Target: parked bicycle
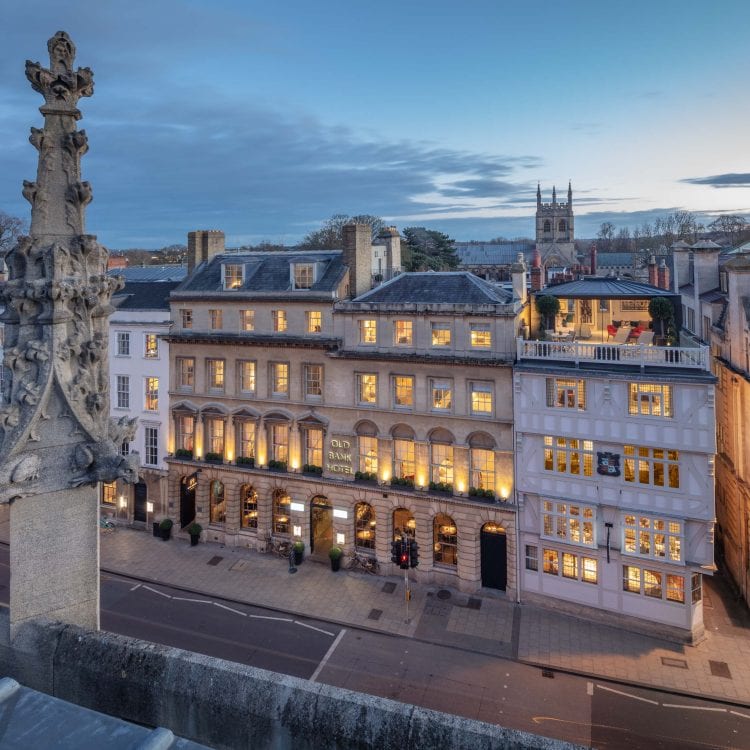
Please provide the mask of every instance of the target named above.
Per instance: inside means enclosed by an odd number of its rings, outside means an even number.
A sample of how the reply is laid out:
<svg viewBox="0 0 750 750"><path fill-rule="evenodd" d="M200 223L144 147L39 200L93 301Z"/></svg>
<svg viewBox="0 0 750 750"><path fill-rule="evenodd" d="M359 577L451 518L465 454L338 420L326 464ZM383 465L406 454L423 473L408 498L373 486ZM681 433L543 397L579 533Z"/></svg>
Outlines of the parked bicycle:
<svg viewBox="0 0 750 750"><path fill-rule="evenodd" d="M277 554L280 558L288 559L292 550L292 545L289 541L281 540L276 540L272 538L268 538L266 541L266 552Z"/></svg>
<svg viewBox="0 0 750 750"><path fill-rule="evenodd" d="M99 525L101 531L106 533L115 531L116 527L115 523L109 518L104 516L100 518Z"/></svg>
<svg viewBox="0 0 750 750"><path fill-rule="evenodd" d="M362 570L370 574L377 575L380 571L378 562L376 558L354 553L351 558L348 567L351 570Z"/></svg>

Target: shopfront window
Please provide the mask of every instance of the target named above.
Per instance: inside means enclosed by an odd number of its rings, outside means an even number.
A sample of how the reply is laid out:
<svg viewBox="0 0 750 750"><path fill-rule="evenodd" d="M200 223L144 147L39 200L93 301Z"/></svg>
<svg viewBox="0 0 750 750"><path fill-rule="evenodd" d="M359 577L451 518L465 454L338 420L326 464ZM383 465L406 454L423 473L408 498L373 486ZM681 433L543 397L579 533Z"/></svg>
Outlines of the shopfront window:
<svg viewBox="0 0 750 750"><path fill-rule="evenodd" d="M366 503L358 503L355 507L355 546L360 549L374 552L375 548L376 534L376 523L374 510L370 504Z"/></svg>
<svg viewBox="0 0 750 750"><path fill-rule="evenodd" d="M273 492L272 500L273 510L273 534L288 535L290 532L290 515L291 498L284 489L278 489Z"/></svg>
<svg viewBox="0 0 750 750"><path fill-rule="evenodd" d="M437 514L434 519L433 526L433 540L434 544L433 553L433 558L435 563L444 565L457 566L457 528L452 518L445 514Z"/></svg>
<svg viewBox="0 0 750 750"><path fill-rule="evenodd" d="M210 522L213 524L224 524L226 519L226 509L225 488L223 482L213 479L210 483Z"/></svg>
<svg viewBox="0 0 750 750"><path fill-rule="evenodd" d="M241 517L241 525L243 529L257 530L258 512L258 498L257 493L252 485L242 485L240 489Z"/></svg>

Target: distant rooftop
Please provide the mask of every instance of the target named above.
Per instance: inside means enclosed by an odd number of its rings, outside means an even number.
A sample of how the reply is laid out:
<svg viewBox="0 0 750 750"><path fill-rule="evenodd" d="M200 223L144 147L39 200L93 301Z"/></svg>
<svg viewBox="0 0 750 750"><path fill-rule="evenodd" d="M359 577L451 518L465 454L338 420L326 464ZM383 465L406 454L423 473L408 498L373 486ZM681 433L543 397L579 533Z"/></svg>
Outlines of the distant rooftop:
<svg viewBox="0 0 750 750"><path fill-rule="evenodd" d="M175 265L117 268L111 269L107 274L111 276L123 276L127 282L178 282L183 280L187 274L187 265Z"/></svg>
<svg viewBox="0 0 750 750"><path fill-rule="evenodd" d="M548 295L561 298L590 299L638 299L651 298L657 296L673 296L670 291L646 284L624 279L605 277L593 277L589 276L581 279L545 287L542 293Z"/></svg>
<svg viewBox="0 0 750 750"><path fill-rule="evenodd" d="M519 252L523 253L526 261L531 262L535 245L533 241L520 241L509 243L465 244L455 243L456 253L460 260L461 265L465 266L510 265L516 261Z"/></svg>
<svg viewBox="0 0 750 750"><path fill-rule="evenodd" d="M125 287L113 296L113 304L119 310L169 310L169 297L171 292L178 287L180 282L176 281L169 281L157 282L151 281L149 282L138 282L126 283Z"/></svg>

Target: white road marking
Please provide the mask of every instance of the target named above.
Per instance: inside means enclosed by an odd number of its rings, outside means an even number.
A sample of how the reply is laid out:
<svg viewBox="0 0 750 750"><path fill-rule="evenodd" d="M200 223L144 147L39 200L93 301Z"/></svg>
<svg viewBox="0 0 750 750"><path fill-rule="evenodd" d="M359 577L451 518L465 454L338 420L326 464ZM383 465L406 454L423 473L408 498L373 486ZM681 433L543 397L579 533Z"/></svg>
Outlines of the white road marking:
<svg viewBox="0 0 750 750"><path fill-rule="evenodd" d="M229 611L242 616L247 616L247 614L241 611L222 604L214 601L213 604L218 607Z"/></svg>
<svg viewBox="0 0 750 750"><path fill-rule="evenodd" d="M750 719L750 715L744 714L730 709L729 713L744 718Z"/></svg>
<svg viewBox="0 0 750 750"><path fill-rule="evenodd" d="M709 707L699 706L693 706L677 704L664 703L663 706L665 707L682 709L691 710L700 710L714 712L727 712L726 708Z"/></svg>
<svg viewBox="0 0 750 750"><path fill-rule="evenodd" d="M295 620L294 621L295 624L302 626L333 637L336 634L320 628Z"/></svg>
<svg viewBox="0 0 750 750"><path fill-rule="evenodd" d="M131 593L132 592L136 590L141 587L141 585L143 584L139 583L134 586L130 588Z"/></svg>
<svg viewBox="0 0 750 750"><path fill-rule="evenodd" d="M206 600L191 598L174 596L171 598L176 601L183 601L197 603L207 604L211 604L213 602Z"/></svg>
<svg viewBox="0 0 750 750"><path fill-rule="evenodd" d="M658 701L656 701L645 698L621 691L598 684L597 683L596 687L603 690L626 697L654 705L659 705Z"/></svg>
<svg viewBox="0 0 750 750"><path fill-rule="evenodd" d="M163 597L170 599L172 598L172 596L144 584L143 588L153 592Z"/></svg>
<svg viewBox="0 0 750 750"><path fill-rule="evenodd" d="M594 687L593 683L589 681L588 683L587 681L587 695L592 696L593 696L594 692Z"/></svg>
<svg viewBox="0 0 750 750"><path fill-rule="evenodd" d="M313 674L310 678L310 682L315 682L328 661L346 632L346 628L342 628L329 648Z"/></svg>
<svg viewBox="0 0 750 750"><path fill-rule="evenodd" d="M293 618L287 618L268 616L264 616L251 614L249 617L255 619L260 619L276 621L287 622L293 622Z"/></svg>

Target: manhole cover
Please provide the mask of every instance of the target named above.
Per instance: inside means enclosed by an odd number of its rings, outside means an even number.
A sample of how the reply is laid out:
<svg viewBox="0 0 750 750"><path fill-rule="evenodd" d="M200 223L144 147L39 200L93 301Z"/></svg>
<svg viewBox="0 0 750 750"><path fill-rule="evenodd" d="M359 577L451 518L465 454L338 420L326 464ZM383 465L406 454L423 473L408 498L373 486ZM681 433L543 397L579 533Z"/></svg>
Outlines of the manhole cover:
<svg viewBox="0 0 750 750"><path fill-rule="evenodd" d="M469 598L466 607L473 610L480 610L482 602L480 599L471 597L473 598Z"/></svg>
<svg viewBox="0 0 750 750"><path fill-rule="evenodd" d="M368 613L367 619L374 620L379 620L383 612L382 610L378 609L371 609L369 615Z"/></svg>
<svg viewBox="0 0 750 750"><path fill-rule="evenodd" d="M709 665L711 673L713 676L725 678L732 679L732 677L727 663L722 661L715 661L709 660Z"/></svg>
<svg viewBox="0 0 750 750"><path fill-rule="evenodd" d="M688 665L686 660L677 658L667 657L662 656L661 659L662 664L665 666L684 669L688 669Z"/></svg>
<svg viewBox="0 0 750 750"><path fill-rule="evenodd" d="M385 582L382 588L382 592L385 593L390 594L394 592L396 588L396 584L393 582Z"/></svg>
<svg viewBox="0 0 750 750"><path fill-rule="evenodd" d="M447 600L451 598L451 592L447 590L443 589L439 590L436 595L438 599L443 600Z"/></svg>
<svg viewBox="0 0 750 750"><path fill-rule="evenodd" d="M543 669L542 672L542 676L546 678L550 678L553 679L554 677L554 672L551 670L547 669Z"/></svg>
<svg viewBox="0 0 750 750"><path fill-rule="evenodd" d="M208 565L215 566L219 564L223 558L222 556L213 556L207 563Z"/></svg>

